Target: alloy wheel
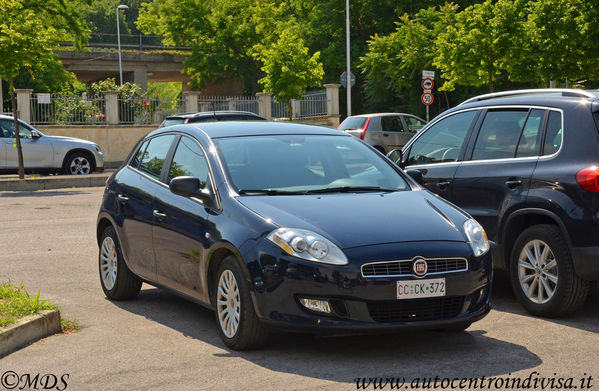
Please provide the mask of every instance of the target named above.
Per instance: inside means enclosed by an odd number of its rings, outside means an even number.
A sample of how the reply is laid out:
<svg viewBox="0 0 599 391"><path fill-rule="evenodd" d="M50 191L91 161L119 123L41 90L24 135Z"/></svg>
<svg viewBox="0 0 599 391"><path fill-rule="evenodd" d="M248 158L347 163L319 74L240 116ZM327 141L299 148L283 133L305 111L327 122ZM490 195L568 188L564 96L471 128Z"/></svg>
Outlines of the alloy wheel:
<svg viewBox="0 0 599 391"><path fill-rule="evenodd" d="M114 241L110 236L104 238L101 246L100 261L100 269L102 282L107 290L111 290L115 285L117 274L117 266L118 258Z"/></svg>
<svg viewBox="0 0 599 391"><path fill-rule="evenodd" d="M240 313L240 297L238 284L232 271L227 269L221 275L218 283L217 294L217 311L221 329L227 338L233 338L237 332L239 327Z"/></svg>
<svg viewBox="0 0 599 391"><path fill-rule="evenodd" d="M73 159L72 160L69 168L72 175L83 175L90 174L91 170L91 165L88 159L82 156L78 156Z"/></svg>
<svg viewBox="0 0 599 391"><path fill-rule="evenodd" d="M550 247L543 241L534 239L530 241L523 247L518 260L518 273L521 289L529 300L537 304L543 304L548 302L554 296L558 282L558 275L557 262L554 254Z"/></svg>

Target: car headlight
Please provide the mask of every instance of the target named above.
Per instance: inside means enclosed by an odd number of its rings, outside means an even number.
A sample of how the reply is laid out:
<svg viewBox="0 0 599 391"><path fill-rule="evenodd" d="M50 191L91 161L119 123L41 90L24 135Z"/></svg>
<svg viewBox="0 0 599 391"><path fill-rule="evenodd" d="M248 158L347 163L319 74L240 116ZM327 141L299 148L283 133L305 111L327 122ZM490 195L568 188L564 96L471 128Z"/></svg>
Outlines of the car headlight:
<svg viewBox="0 0 599 391"><path fill-rule="evenodd" d="M347 265L348 261L345 255L334 243L320 235L307 230L292 228L279 228L269 234L267 238L292 256L311 261L336 265Z"/></svg>
<svg viewBox="0 0 599 391"><path fill-rule="evenodd" d="M99 145L95 144L94 143L94 148L95 148L97 152L101 152L101 149Z"/></svg>
<svg viewBox="0 0 599 391"><path fill-rule="evenodd" d="M468 219L464 224L464 230L475 256L479 257L485 254L490 248L486 233L482 226L474 219Z"/></svg>

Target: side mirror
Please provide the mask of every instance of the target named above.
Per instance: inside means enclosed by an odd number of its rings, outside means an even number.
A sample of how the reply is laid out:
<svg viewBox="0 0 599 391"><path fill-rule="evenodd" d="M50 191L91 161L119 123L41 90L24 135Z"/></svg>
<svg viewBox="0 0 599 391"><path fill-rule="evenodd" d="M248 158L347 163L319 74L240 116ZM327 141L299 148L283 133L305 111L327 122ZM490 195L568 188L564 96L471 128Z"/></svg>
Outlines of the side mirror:
<svg viewBox="0 0 599 391"><path fill-rule="evenodd" d="M402 167L403 161L403 153L401 149L394 149L387 154L387 157L396 164L401 167Z"/></svg>
<svg viewBox="0 0 599 391"><path fill-rule="evenodd" d="M208 189L202 188L202 184L200 180L196 177L186 176L180 176L172 179L169 184L169 188L172 193L185 197L193 197L201 200L204 204L208 203L212 201L211 193Z"/></svg>
<svg viewBox="0 0 599 391"><path fill-rule="evenodd" d="M424 178L422 172L418 170L414 169L411 169L406 171L407 174L419 184L423 186L424 186Z"/></svg>
<svg viewBox="0 0 599 391"><path fill-rule="evenodd" d="M36 130L31 130L31 135L32 139L37 139L41 138L41 133L40 133Z"/></svg>

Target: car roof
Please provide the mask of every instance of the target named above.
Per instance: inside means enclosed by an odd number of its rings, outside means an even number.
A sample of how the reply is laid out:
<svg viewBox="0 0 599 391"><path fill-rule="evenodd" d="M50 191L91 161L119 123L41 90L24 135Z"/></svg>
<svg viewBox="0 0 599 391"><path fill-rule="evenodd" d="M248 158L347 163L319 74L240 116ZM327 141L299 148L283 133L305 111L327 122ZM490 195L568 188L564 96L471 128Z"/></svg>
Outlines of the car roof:
<svg viewBox="0 0 599 391"><path fill-rule="evenodd" d="M399 115L404 115L416 117L415 115L407 113L395 112L384 112L380 113L371 113L365 114L353 115L347 118L358 117L369 117L380 116Z"/></svg>
<svg viewBox="0 0 599 391"><path fill-rule="evenodd" d="M248 115L252 116L259 117L258 115L252 112L246 111L204 111L206 112L185 113L177 114L165 117L168 119L184 119L189 118L208 117L212 117L216 115Z"/></svg>
<svg viewBox="0 0 599 391"><path fill-rule="evenodd" d="M209 122L175 125L161 128L150 133L150 135L154 135L175 130L184 132L192 135L201 136L202 133L212 139L220 138L265 135L320 135L351 136L339 130L322 126L318 126L302 124L283 122L247 121L228 121L226 122Z"/></svg>
<svg viewBox="0 0 599 391"><path fill-rule="evenodd" d="M552 107L564 107L573 104L578 104L582 101L592 102L599 99L599 91L595 90L559 89L536 89L532 90L516 90L487 94L474 97L467 100L452 109L453 110L478 107L512 105L540 105Z"/></svg>

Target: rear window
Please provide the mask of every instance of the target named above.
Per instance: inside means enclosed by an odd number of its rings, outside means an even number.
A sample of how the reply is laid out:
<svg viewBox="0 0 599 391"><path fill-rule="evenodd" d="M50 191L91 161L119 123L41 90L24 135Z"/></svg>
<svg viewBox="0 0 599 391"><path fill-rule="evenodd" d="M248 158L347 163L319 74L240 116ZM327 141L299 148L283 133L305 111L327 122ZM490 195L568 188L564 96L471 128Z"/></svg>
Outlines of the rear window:
<svg viewBox="0 0 599 391"><path fill-rule="evenodd" d="M175 119L166 119L163 124L162 126L164 127L179 124L183 124L185 121L185 119L182 119L179 118Z"/></svg>
<svg viewBox="0 0 599 391"><path fill-rule="evenodd" d="M338 129L340 130L355 129L362 129L367 119L366 117L347 117L341 124Z"/></svg>
<svg viewBox="0 0 599 391"><path fill-rule="evenodd" d="M544 155L551 155L557 152L561 146L562 140L562 122L561 113L556 111L550 111L549 117L547 121L544 148Z"/></svg>

